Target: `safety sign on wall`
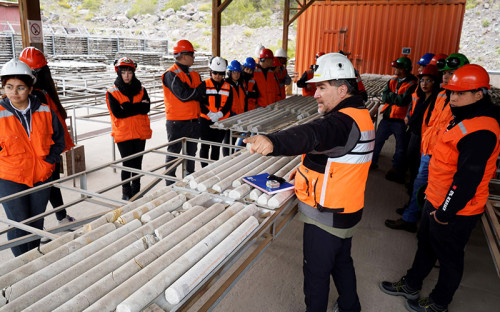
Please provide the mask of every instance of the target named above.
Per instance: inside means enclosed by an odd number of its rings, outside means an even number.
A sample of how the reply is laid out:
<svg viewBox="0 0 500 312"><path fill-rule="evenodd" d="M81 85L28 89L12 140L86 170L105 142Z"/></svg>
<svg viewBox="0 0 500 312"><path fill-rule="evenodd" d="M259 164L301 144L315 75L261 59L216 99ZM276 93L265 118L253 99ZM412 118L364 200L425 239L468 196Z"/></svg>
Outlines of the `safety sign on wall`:
<svg viewBox="0 0 500 312"><path fill-rule="evenodd" d="M30 43L43 43L43 41L42 22L39 20L28 20L28 27L29 39Z"/></svg>

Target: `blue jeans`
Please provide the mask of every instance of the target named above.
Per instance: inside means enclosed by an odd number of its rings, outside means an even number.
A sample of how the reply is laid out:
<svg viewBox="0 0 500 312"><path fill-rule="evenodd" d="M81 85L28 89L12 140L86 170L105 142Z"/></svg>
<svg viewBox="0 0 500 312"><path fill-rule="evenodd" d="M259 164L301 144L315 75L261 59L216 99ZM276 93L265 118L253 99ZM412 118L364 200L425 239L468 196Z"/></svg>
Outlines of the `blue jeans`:
<svg viewBox="0 0 500 312"><path fill-rule="evenodd" d="M50 188L49 188L2 203L8 219L19 222L21 222L36 215L43 213L46 209L50 194ZM7 180L0 179L0 197L3 197L17 193L31 188L27 185L14 182ZM30 250L38 247L40 243L40 239L36 239L36 240L10 248L16 257ZM26 231L15 228L7 232L8 241L30 234ZM43 229L44 219L42 218L28 224L26 224L41 230ZM49 181L50 181L50 178L44 182L37 183L33 186L38 186Z"/></svg>
<svg viewBox="0 0 500 312"><path fill-rule="evenodd" d="M427 183L429 170L429 164L431 156L429 155L423 155L421 158L418 173L413 183L413 189L412 194L409 205L405 210L403 214L402 219L407 222L416 223L418 218L419 210L417 199L417 193L420 188Z"/></svg>
<svg viewBox="0 0 500 312"><path fill-rule="evenodd" d="M396 144L395 153L393 157L393 168L402 173L404 164L405 144L405 138L406 126L403 120L392 120L382 119L378 126L375 138L375 143L372 161L373 164L378 165L378 161L379 155L381 151L386 140L392 135L394 135L396 140Z"/></svg>

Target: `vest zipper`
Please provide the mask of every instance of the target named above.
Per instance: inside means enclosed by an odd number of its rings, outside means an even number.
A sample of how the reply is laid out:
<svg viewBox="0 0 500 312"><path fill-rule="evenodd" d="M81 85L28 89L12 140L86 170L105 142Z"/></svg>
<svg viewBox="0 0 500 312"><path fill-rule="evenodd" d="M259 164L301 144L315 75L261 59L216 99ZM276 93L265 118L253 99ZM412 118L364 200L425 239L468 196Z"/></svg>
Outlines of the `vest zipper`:
<svg viewBox="0 0 500 312"><path fill-rule="evenodd" d="M301 172L299 168L297 170L305 180L307 185L307 187L306 192L308 196L310 195L309 192L309 182L306 176Z"/></svg>

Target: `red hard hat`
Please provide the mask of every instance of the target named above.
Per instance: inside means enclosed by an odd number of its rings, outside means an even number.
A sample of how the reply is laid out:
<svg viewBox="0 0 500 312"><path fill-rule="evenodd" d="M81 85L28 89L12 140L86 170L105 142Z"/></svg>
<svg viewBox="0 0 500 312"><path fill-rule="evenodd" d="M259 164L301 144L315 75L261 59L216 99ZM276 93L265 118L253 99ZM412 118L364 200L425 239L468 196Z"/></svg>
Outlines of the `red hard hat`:
<svg viewBox="0 0 500 312"><path fill-rule="evenodd" d="M281 67L281 63L278 57L274 57L273 60L273 65L271 66L276 67Z"/></svg>
<svg viewBox="0 0 500 312"><path fill-rule="evenodd" d="M194 48L190 41L186 40L181 40L177 42L173 49L174 54L176 54L184 52L195 52Z"/></svg>
<svg viewBox="0 0 500 312"><path fill-rule="evenodd" d="M127 57L123 57L121 58L115 62L115 70L117 73L119 65L120 66L126 66L131 67L134 72L136 68L136 64L133 61L133 60Z"/></svg>
<svg viewBox="0 0 500 312"><path fill-rule="evenodd" d="M316 59L325 54L325 52L317 52L315 58L316 56Z"/></svg>
<svg viewBox="0 0 500 312"><path fill-rule="evenodd" d="M436 78L439 76L439 70L436 65L431 65L429 64L423 68L421 73L418 75L420 79L423 76L427 75L428 76L432 76Z"/></svg>
<svg viewBox="0 0 500 312"><path fill-rule="evenodd" d="M486 70L482 67L478 65L474 64L468 64L459 68L455 71L453 75L450 79L447 85L443 85L445 89L453 91L463 91L476 90L480 88L485 88L490 89L489 79L489 75Z"/></svg>
<svg viewBox="0 0 500 312"><path fill-rule="evenodd" d="M22 51L19 57L19 59L25 63L32 69L38 69L48 64L44 55L41 51L34 47L27 47L22 50Z"/></svg>
<svg viewBox="0 0 500 312"><path fill-rule="evenodd" d="M435 55L434 56L431 60L428 65L437 65L437 61L441 59L445 60L448 56L448 55L441 53L439 53Z"/></svg>
<svg viewBox="0 0 500 312"><path fill-rule="evenodd" d="M260 57L260 59L269 58L274 58L273 52L269 49L262 49L260 53L259 59Z"/></svg>

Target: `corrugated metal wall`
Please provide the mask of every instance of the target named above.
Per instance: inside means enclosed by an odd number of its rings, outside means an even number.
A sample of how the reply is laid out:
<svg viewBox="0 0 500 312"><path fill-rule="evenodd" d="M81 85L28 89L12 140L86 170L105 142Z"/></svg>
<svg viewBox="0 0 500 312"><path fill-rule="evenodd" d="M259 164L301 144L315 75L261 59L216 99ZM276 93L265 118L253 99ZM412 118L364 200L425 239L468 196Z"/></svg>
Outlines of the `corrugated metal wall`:
<svg viewBox="0 0 500 312"><path fill-rule="evenodd" d="M357 69L362 73L391 74L391 61L401 56L403 47L412 48L409 56L415 64L423 54L428 52L449 54L458 51L466 0L460 0L423 0L419 1L401 0L393 1L327 1L315 3L299 17L298 22L296 49L296 70L300 76L314 61L314 56L318 51L329 52L336 52L340 50L350 53L349 57Z"/></svg>

